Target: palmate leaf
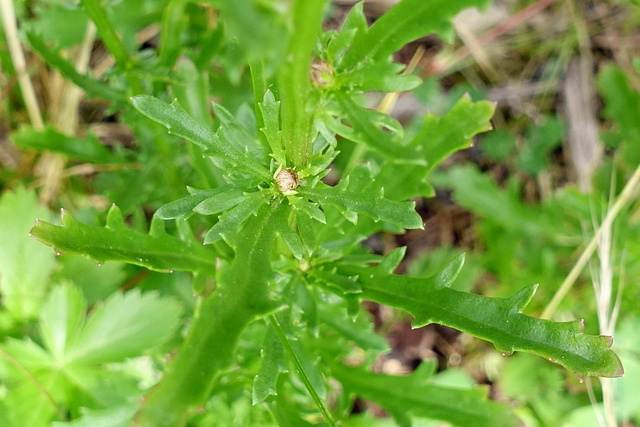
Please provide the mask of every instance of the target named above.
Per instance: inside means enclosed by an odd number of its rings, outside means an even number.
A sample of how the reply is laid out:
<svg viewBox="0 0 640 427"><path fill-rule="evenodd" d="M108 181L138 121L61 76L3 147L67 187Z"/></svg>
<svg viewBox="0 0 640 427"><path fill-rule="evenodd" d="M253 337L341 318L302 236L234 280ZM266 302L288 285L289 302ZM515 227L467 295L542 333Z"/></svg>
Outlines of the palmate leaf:
<svg viewBox="0 0 640 427"><path fill-rule="evenodd" d="M156 271L181 271L200 272L211 275L215 270L216 252L197 243L192 244L182 241L166 233L160 220L153 219L150 234L145 234L132 230L125 226L120 210L114 205L109 212L106 227L88 226L76 220L70 215L63 212L62 225L58 226L39 220L31 231L32 235L44 243L63 253L84 255L100 263L107 261L119 261L142 266Z"/></svg>
<svg viewBox="0 0 640 427"><path fill-rule="evenodd" d="M50 250L27 236L35 218L49 218L50 212L45 208L38 205L37 198L34 193L19 188L15 192L5 192L0 199L0 243L0 277L0 290L1 304L16 322L24 322L34 317L38 313L45 296L49 277L55 266L55 256Z"/></svg>
<svg viewBox="0 0 640 427"><path fill-rule="evenodd" d="M44 344L58 365L85 364L96 364L118 362L130 357L141 355L144 350L156 346L168 338L179 325L180 305L170 298L161 298L155 293L142 294L136 289L125 294L117 292L102 303L97 304L85 320L86 304L78 288L67 284L53 289L43 307L39 324Z"/></svg>
<svg viewBox="0 0 640 427"><path fill-rule="evenodd" d="M392 269L398 264L400 250L376 268L351 268L345 272L351 277L357 274L362 291L361 298L402 309L414 316L413 326L418 327L431 323L437 323L452 327L493 343L497 350L508 356L514 351L526 351L536 354L561 365L574 372L581 378L588 376L618 377L623 375L623 368L617 355L610 349L612 342L611 337L584 335L582 321L556 322L534 318L521 313L535 292L536 286L527 287L508 298L493 298L457 291L448 287L458 274L464 261L463 256L456 257L441 273L426 279L421 279L391 274Z"/></svg>
<svg viewBox="0 0 640 427"><path fill-rule="evenodd" d="M362 369L332 363L332 373L342 384L346 391L379 404L393 415L401 427L411 427L411 415L446 421L457 426L496 427L517 426L517 421L506 406L487 399L487 389L464 389L447 387L428 382L435 368L435 363L423 362L413 374L405 376L395 376L372 373Z"/></svg>

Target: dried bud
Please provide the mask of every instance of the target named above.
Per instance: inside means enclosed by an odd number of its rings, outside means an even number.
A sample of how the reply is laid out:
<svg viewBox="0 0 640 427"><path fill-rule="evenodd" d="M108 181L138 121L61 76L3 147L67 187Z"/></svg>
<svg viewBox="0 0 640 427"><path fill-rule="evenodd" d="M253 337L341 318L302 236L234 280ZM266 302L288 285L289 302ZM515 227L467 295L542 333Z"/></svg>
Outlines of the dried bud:
<svg viewBox="0 0 640 427"><path fill-rule="evenodd" d="M279 171L275 177L275 180L279 190L285 194L294 190L298 187L298 177L296 172L292 169L287 168Z"/></svg>

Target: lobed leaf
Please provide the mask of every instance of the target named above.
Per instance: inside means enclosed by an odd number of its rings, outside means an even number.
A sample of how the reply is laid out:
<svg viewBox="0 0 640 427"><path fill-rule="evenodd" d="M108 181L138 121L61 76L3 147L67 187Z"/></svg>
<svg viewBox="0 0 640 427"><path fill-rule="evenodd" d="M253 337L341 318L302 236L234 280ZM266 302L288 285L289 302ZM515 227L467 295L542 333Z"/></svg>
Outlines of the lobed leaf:
<svg viewBox="0 0 640 427"><path fill-rule="evenodd" d="M376 221L385 221L406 229L423 229L422 219L415 210L415 202L398 202L387 199L381 195L377 197L346 189L349 180L347 178L334 188L320 182L315 188L305 188L301 194L318 203L332 205L338 208L348 220L355 223L357 219L354 213L364 213Z"/></svg>
<svg viewBox="0 0 640 427"><path fill-rule="evenodd" d="M241 147L227 143L224 137L235 135L223 130L214 133L200 124L183 109L176 100L171 105L149 95L139 95L132 98L132 102L135 108L143 114L166 127L170 133L186 139L206 150L207 154L213 157L218 161L228 165L240 172L248 173L259 178L267 180L271 178L270 172L255 158L247 155L245 151L240 151ZM243 144L247 151L250 146L248 141ZM235 141L240 145L240 141Z"/></svg>
<svg viewBox="0 0 640 427"><path fill-rule="evenodd" d="M329 122L335 132L342 136L355 142L367 145L370 148L381 153L393 160L416 164L425 165L420 152L419 148L402 145L400 136L386 131L377 126L378 121L380 120L381 114L376 111L366 109L354 103L348 95L336 95L336 101L340 107L340 111L349 122L350 126L343 125L339 121ZM393 129L399 129L395 125Z"/></svg>
<svg viewBox="0 0 640 427"><path fill-rule="evenodd" d="M0 199L0 239L3 243L0 247L0 292L2 305L17 322L24 322L36 316L39 311L44 299L49 278L55 266L55 257L52 252L34 240L28 237L29 230L37 217L49 218L50 214L47 209L38 205L37 198L33 192L21 189L11 192L5 192Z"/></svg>
<svg viewBox="0 0 640 427"><path fill-rule="evenodd" d="M382 166L378 179L385 184L389 197L395 200L402 200L420 195L430 197L434 196L434 190L426 181L427 176L446 158L456 151L471 147L473 136L491 129L490 121L495 108L495 104L485 101L473 102L469 96L462 96L443 118L428 114L425 118L421 129L411 141L408 146L421 147L421 155L426 163L426 167L422 166L407 165L399 168L388 162Z"/></svg>
<svg viewBox="0 0 640 427"><path fill-rule="evenodd" d="M75 338L69 341L66 353L66 363L76 362L88 364L109 363L121 361L128 357L141 355L146 349L156 346L169 338L179 325L180 305L174 300L167 298L161 298L155 293L147 293L143 294L138 290L133 290L126 293L117 292L105 301L96 305ZM43 318L44 323L49 323L56 318Z"/></svg>
<svg viewBox="0 0 640 427"><path fill-rule="evenodd" d="M350 276L358 274L358 282L362 289L361 298L403 309L414 316L413 326L417 327L432 323L439 323L468 333L493 343L497 350L508 356L514 351L526 351L536 354L561 365L574 372L581 378L591 375L609 377L623 376L623 368L616 354L610 349L612 342L611 337L584 335L582 321L556 322L534 318L521 313L535 293L536 286L529 286L508 298L493 298L457 291L447 287L452 283L463 264L464 256L459 256L450 263L443 272L426 279L421 279L391 274L379 267L372 269L353 268L348 271Z"/></svg>
<svg viewBox="0 0 640 427"><path fill-rule="evenodd" d="M179 271L202 272L209 275L215 271L216 252L199 244L191 245L172 236L163 231L158 231L157 220L152 223L153 234L143 234L130 229L125 226L120 210L115 205L110 209L106 228L85 225L63 211L61 227L39 220L31 231L32 235L42 242L52 247L57 251L72 254L84 255L100 263L107 261L120 261L141 266L158 271Z"/></svg>
<svg viewBox="0 0 640 427"><path fill-rule="evenodd" d="M377 403L390 412L401 427L411 427L411 416L416 416L445 421L457 426L498 427L517 426L518 422L507 406L487 399L487 390L482 388L470 389L452 388L428 382L435 368L435 362L423 362L415 372L405 376L395 376L372 373L360 368L349 367L335 363L331 364L331 370L336 379L342 383L346 391L367 400Z"/></svg>
<svg viewBox="0 0 640 427"><path fill-rule="evenodd" d="M458 1L440 0L402 0L383 15L365 32L359 31L351 47L344 57L342 66L346 69L350 69L388 57L408 43L425 35L434 33L444 38L450 38L452 31L450 20L460 11L471 6L484 6L488 4L488 0L462 0Z"/></svg>

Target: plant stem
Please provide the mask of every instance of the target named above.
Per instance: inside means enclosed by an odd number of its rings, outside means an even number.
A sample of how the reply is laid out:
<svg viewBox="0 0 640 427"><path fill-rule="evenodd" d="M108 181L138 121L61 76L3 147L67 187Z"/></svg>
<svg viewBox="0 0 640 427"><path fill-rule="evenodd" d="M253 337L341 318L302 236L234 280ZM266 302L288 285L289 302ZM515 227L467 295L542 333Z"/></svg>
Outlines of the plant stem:
<svg viewBox="0 0 640 427"><path fill-rule="evenodd" d="M299 374L301 379L324 418L331 427L335 426L336 424L328 409L316 391L309 377L306 373L302 364L298 358L285 333L274 314L270 316L270 321L276 332L286 351L292 360Z"/></svg>
<svg viewBox="0 0 640 427"><path fill-rule="evenodd" d="M234 260L228 268L221 270L218 287L214 293L204 298L186 340L176 356L169 364L161 382L147 394L141 408L134 421L134 425L148 427L178 427L184 425L191 411L205 403L214 388L218 375L232 363L233 355L239 336L249 323L273 309L268 297L267 284L272 275L270 254L275 232L271 224L273 218L284 207L264 205L256 217L249 219L239 237Z"/></svg>
<svg viewBox="0 0 640 427"><path fill-rule="evenodd" d="M0 10L2 17L2 21L11 57L28 115L32 126L37 130L43 130L44 124L33 86L27 72L25 56L19 40L14 7L12 0L0 0Z"/></svg>
<svg viewBox="0 0 640 427"><path fill-rule="evenodd" d="M640 166L638 166L609 211L605 217L602 223L589 243L572 269L556 292L552 299L541 315L542 319L550 319L562 300L570 290L597 247L597 243L601 238L603 232L610 227L612 223L625 205L631 200L640 181Z"/></svg>
<svg viewBox="0 0 640 427"><path fill-rule="evenodd" d="M316 37L321 28L322 14L326 0L296 0L293 5L292 12L293 27L285 62L278 75L279 90L282 103L282 126L283 138L287 159L293 167L303 168L307 166L312 153L313 142L311 129L313 118L313 111L309 111L307 107L307 101L311 91L310 69Z"/></svg>

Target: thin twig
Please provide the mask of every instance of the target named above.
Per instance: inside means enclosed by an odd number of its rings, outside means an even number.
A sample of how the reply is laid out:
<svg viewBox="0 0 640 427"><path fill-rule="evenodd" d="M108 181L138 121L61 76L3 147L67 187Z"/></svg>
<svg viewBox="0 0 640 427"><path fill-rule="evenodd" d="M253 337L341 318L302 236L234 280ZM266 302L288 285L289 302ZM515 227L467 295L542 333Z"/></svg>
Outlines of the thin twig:
<svg viewBox="0 0 640 427"><path fill-rule="evenodd" d="M27 72L25 56L19 39L15 13L12 0L0 0L0 9L2 13L2 17L4 29L11 57L23 98L29 119L34 129L39 130L44 129L44 124L33 86Z"/></svg>
<svg viewBox="0 0 640 427"><path fill-rule="evenodd" d="M639 165L610 209L604 219L600 227L595 234L566 278L558 289L550 302L541 315L542 318L549 319L554 313L562 300L570 290L597 247L597 243L600 238L604 230L610 226L624 206L630 201L640 180L640 165Z"/></svg>

